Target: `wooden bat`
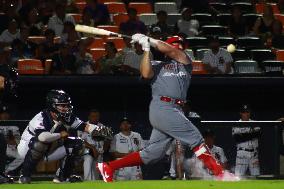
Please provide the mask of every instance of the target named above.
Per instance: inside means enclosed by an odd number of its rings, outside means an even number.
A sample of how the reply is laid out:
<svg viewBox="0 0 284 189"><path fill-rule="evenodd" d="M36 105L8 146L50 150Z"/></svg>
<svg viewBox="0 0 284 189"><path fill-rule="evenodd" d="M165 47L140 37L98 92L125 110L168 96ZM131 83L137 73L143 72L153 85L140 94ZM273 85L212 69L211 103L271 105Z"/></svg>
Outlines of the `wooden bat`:
<svg viewBox="0 0 284 189"><path fill-rule="evenodd" d="M121 34L109 31L104 29L82 25L77 24L75 27L75 30L78 32L87 33L96 35L109 36L118 37L122 37L131 38L131 36Z"/></svg>
<svg viewBox="0 0 284 189"><path fill-rule="evenodd" d="M183 158L181 157L183 154L182 146L180 141L178 140L176 140L176 165L177 177L179 180L183 179L183 161L182 163Z"/></svg>

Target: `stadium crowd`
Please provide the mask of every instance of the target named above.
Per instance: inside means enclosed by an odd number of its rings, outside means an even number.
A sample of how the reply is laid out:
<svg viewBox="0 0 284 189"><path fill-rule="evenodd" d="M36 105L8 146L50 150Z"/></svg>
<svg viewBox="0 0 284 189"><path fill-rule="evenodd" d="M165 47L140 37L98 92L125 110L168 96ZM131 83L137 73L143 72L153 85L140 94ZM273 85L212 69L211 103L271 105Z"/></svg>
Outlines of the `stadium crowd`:
<svg viewBox="0 0 284 189"><path fill-rule="evenodd" d="M0 34L1 57L0 61L18 69L20 74L49 74L53 75L72 74L101 74L134 75L138 74L139 61L142 56L143 50L139 44L131 44L130 40L126 38L99 36L75 32L75 24L81 24L101 28L128 35L139 33L147 34L155 38L165 40L170 36L177 35L183 37L185 50L193 58L193 74L200 74L264 73L275 72L282 74L284 39L282 32L284 19L284 4L282 0L268 1L241 1L203 0L198 2L191 0L182 0L162 2L158 1L134 1L76 0L7 0L0 3ZM152 48L152 55L154 60L161 60L165 58ZM229 54L225 48L230 44L237 46Z"/></svg>

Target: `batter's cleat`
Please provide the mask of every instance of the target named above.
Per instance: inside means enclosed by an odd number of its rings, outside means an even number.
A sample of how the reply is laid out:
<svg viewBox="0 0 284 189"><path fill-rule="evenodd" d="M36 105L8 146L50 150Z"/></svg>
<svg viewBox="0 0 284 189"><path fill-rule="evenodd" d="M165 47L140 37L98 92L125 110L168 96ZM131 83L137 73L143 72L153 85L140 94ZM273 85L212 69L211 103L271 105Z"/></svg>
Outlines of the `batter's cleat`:
<svg viewBox="0 0 284 189"><path fill-rule="evenodd" d="M20 179L17 181L21 184L30 184L31 182L31 178L30 177L26 177L22 175L18 178Z"/></svg>
<svg viewBox="0 0 284 189"><path fill-rule="evenodd" d="M82 178L80 177L82 176L73 175L71 176L67 179L67 180L72 183L79 182L83 182Z"/></svg>
<svg viewBox="0 0 284 189"><path fill-rule="evenodd" d="M240 178L237 176L236 176L233 174L227 171L224 171L223 173L217 176L216 175L216 180L221 181L240 181Z"/></svg>
<svg viewBox="0 0 284 189"><path fill-rule="evenodd" d="M113 171L110 166L106 163L97 163L97 168L100 172L103 178L104 182L112 182L113 180Z"/></svg>
<svg viewBox="0 0 284 189"><path fill-rule="evenodd" d="M58 184L65 183L66 181L56 176L55 176L53 180L53 183Z"/></svg>

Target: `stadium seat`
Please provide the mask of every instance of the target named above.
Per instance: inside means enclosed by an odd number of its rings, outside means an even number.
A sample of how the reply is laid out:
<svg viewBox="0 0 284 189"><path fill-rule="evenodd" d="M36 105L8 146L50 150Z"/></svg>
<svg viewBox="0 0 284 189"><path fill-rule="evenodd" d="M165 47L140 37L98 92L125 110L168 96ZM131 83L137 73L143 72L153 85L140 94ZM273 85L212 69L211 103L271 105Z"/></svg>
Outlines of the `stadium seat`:
<svg viewBox="0 0 284 189"><path fill-rule="evenodd" d="M179 13L170 13L169 15L168 13L167 20L167 24L171 25L175 25L178 20L182 18L181 14Z"/></svg>
<svg viewBox="0 0 284 189"><path fill-rule="evenodd" d="M200 26L206 25L215 24L213 18L211 14L207 13L196 13L191 15L192 19L195 19L199 21Z"/></svg>
<svg viewBox="0 0 284 189"><path fill-rule="evenodd" d="M104 3L107 7L110 14L121 13L127 13L126 7L124 3L120 2L107 2L105 3Z"/></svg>
<svg viewBox="0 0 284 189"><path fill-rule="evenodd" d="M284 61L284 50L277 50L276 53L276 60L280 61Z"/></svg>
<svg viewBox="0 0 284 189"><path fill-rule="evenodd" d="M235 72L239 74L254 73L259 73L258 63L256 61L250 60L239 60L234 63Z"/></svg>
<svg viewBox="0 0 284 189"><path fill-rule="evenodd" d="M76 7L80 10L78 11L82 13L86 6L87 5L86 2L77 2L75 3Z"/></svg>
<svg viewBox="0 0 284 189"><path fill-rule="evenodd" d="M248 14L243 14L243 17L249 29L251 29L254 25L256 20L260 17L262 17L262 15L260 14L250 13L246 13Z"/></svg>
<svg viewBox="0 0 284 189"><path fill-rule="evenodd" d="M284 66L284 62L282 61L263 61L261 65L262 70L263 68L264 73L271 75L282 75L283 73Z"/></svg>
<svg viewBox="0 0 284 189"><path fill-rule="evenodd" d="M275 17L282 23L283 27L284 30L284 14L274 14Z"/></svg>
<svg viewBox="0 0 284 189"><path fill-rule="evenodd" d="M144 14L140 14L139 16L139 20L143 22L144 22L145 25L149 26L157 23L157 18L156 14L152 13L148 13Z"/></svg>
<svg viewBox="0 0 284 189"><path fill-rule="evenodd" d="M113 21L115 25L120 26L121 23L124 22L128 21L129 17L126 13L120 13L118 14L114 14L113 17Z"/></svg>
<svg viewBox="0 0 284 189"><path fill-rule="evenodd" d="M229 7L224 3L218 2L212 2L210 3L209 3L211 7L212 7L219 12L223 13L228 12L230 11Z"/></svg>
<svg viewBox="0 0 284 189"><path fill-rule="evenodd" d="M150 3L144 2L131 2L128 4L128 8L133 8L137 10L137 14L139 15L145 13L153 13L152 5Z"/></svg>
<svg viewBox="0 0 284 189"><path fill-rule="evenodd" d="M93 59L96 61L105 55L106 53L104 48L93 48L88 51L92 54Z"/></svg>
<svg viewBox="0 0 284 189"><path fill-rule="evenodd" d="M40 44L44 42L45 42L46 38L45 36L29 36L28 38L28 42L29 41L36 44Z"/></svg>
<svg viewBox="0 0 284 189"><path fill-rule="evenodd" d="M121 0L98 0L99 3L103 3L112 2L121 2Z"/></svg>
<svg viewBox="0 0 284 189"><path fill-rule="evenodd" d="M117 37L108 37L106 41L109 41L114 43L116 48L118 49L122 49L126 46L124 41L123 38Z"/></svg>
<svg viewBox="0 0 284 189"><path fill-rule="evenodd" d="M221 13L223 14L218 14L217 16L217 20L220 25L224 26L228 26L230 20L232 15L231 13Z"/></svg>
<svg viewBox="0 0 284 189"><path fill-rule="evenodd" d="M204 56L204 53L208 51L209 50L211 49L208 48L204 48L200 49L197 49L196 52L196 59L198 60L202 60Z"/></svg>
<svg viewBox="0 0 284 189"><path fill-rule="evenodd" d="M256 13L261 14L265 13L264 12L264 10L265 4L263 3L256 3L255 7L256 9ZM272 7L274 15L275 14L279 14L280 12L278 7L276 3L266 3Z"/></svg>
<svg viewBox="0 0 284 189"><path fill-rule="evenodd" d="M71 16L72 16L77 24L81 22L82 16L82 14L70 13L72 14L67 14Z"/></svg>
<svg viewBox="0 0 284 189"><path fill-rule="evenodd" d="M61 43L61 37L59 36L55 37L54 38L54 43L59 44Z"/></svg>
<svg viewBox="0 0 284 189"><path fill-rule="evenodd" d="M275 56L272 52L271 49L254 49L250 50L252 60L254 60L258 62L259 63L260 63L267 60L275 60Z"/></svg>
<svg viewBox="0 0 284 189"><path fill-rule="evenodd" d="M45 73L42 62L40 60L36 59L19 59L17 63L17 66L19 74L43 74Z"/></svg>
<svg viewBox="0 0 284 189"><path fill-rule="evenodd" d="M103 38L95 37L91 43L88 47L88 49L97 48L104 48L104 39Z"/></svg>
<svg viewBox="0 0 284 189"><path fill-rule="evenodd" d="M196 60L192 62L193 69L192 72L193 75L204 74L208 74L207 70L205 68L205 64L201 63L203 62L199 60Z"/></svg>
<svg viewBox="0 0 284 189"><path fill-rule="evenodd" d="M208 36L217 35L222 35L224 36L228 34L227 29L227 27L218 25L204 25L201 27L202 35Z"/></svg>
<svg viewBox="0 0 284 189"><path fill-rule="evenodd" d="M231 7L237 6L241 8L239 9L244 13L253 13L254 11L254 9L251 3L249 2L233 2L235 3L231 3Z"/></svg>
<svg viewBox="0 0 284 189"><path fill-rule="evenodd" d="M45 74L50 74L50 72L52 64L52 59L46 59L44 63L44 68Z"/></svg>
<svg viewBox="0 0 284 189"><path fill-rule="evenodd" d="M220 43L221 44L219 45L224 47L230 44L235 44L235 41L233 37L224 37L220 36L222 37L218 37Z"/></svg>
<svg viewBox="0 0 284 189"><path fill-rule="evenodd" d="M247 36L249 37L241 37L237 38L237 42L238 48L252 49L255 48L262 48L264 45L262 41L259 37L251 37Z"/></svg>
<svg viewBox="0 0 284 189"><path fill-rule="evenodd" d="M178 13L178 11L177 6L175 2L156 2L154 5L154 9L156 13L162 10L167 12L168 14L171 13Z"/></svg>
<svg viewBox="0 0 284 189"><path fill-rule="evenodd" d="M113 32L118 33L119 31L119 27L115 25L100 25L96 27L107 30Z"/></svg>
<svg viewBox="0 0 284 189"><path fill-rule="evenodd" d="M250 59L250 54L244 49L237 49L232 53L231 54L232 56L234 61L243 60Z"/></svg>
<svg viewBox="0 0 284 189"><path fill-rule="evenodd" d="M187 37L185 40L185 42L188 48L190 48L194 50L198 48L206 48L208 45L208 41L206 37Z"/></svg>

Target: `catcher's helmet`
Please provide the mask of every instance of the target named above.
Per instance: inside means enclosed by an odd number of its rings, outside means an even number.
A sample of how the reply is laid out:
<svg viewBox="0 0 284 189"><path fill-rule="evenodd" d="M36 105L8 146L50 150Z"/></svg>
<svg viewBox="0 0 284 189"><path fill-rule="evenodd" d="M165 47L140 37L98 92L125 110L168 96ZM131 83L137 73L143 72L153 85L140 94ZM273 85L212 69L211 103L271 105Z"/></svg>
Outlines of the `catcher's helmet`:
<svg viewBox="0 0 284 189"><path fill-rule="evenodd" d="M182 38L179 36L171 36L173 37L170 37L166 40L167 41L165 42L169 44L175 48L179 49L184 50L184 43L183 38ZM182 48L180 46L181 44Z"/></svg>
<svg viewBox="0 0 284 189"><path fill-rule="evenodd" d="M52 90L47 94L46 101L46 105L48 110L56 114L58 120L66 122L70 122L71 117L73 109L73 107L71 104L71 99L69 95L65 92L62 90Z"/></svg>

